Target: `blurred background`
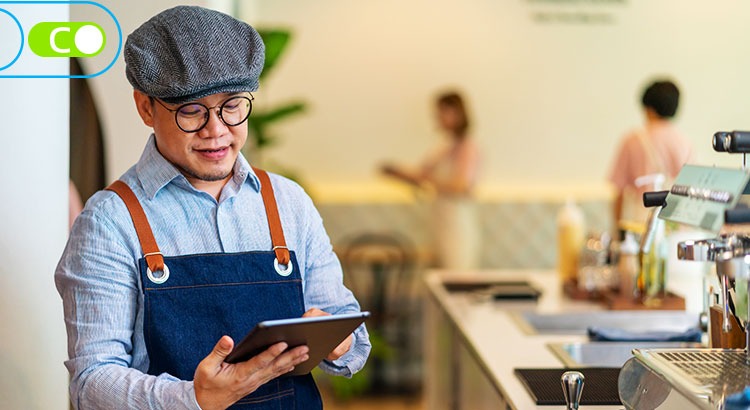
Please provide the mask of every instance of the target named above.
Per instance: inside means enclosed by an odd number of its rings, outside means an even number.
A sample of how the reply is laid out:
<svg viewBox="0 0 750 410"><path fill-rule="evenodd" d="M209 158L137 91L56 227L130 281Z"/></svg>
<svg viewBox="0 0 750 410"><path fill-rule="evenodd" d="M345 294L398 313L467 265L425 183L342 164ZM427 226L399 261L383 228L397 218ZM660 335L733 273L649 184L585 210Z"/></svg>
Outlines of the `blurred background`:
<svg viewBox="0 0 750 410"><path fill-rule="evenodd" d="M696 150L696 163L737 165L712 151L709 138L716 130L748 128L743 101L750 88L744 74L750 66L750 56L743 52L743 19L750 10L743 2L723 0L711 5L687 5L678 1L543 1L436 0L357 2L344 1L247 0L192 2L234 14L260 29L289 31L290 39L273 71L264 78L254 104L256 112L302 101L306 109L268 127L275 143L264 147L255 160L262 166L286 170L297 177L319 205L334 243L363 230L392 228L423 247L429 242L420 202L411 189L380 176L377 170L382 161L418 162L441 138L434 119L433 97L442 90L458 90L464 95L472 120L471 134L481 148L481 168L476 194L482 226L481 267L553 266L555 258L546 241L554 229L554 216L561 202L570 197L583 206L589 227L608 230L611 190L605 181L622 135L643 123L639 96L652 79L671 78L683 92L675 124L690 138ZM106 180L113 180L137 160L149 132L136 116L121 57L110 70L89 82L100 113L105 142ZM125 35L151 15L176 3L158 0L134 7L114 2L107 5L118 18ZM88 9L73 7L70 17L83 19ZM510 244L524 244L509 253ZM258 151L248 146L248 157ZM97 64L94 58L82 66Z"/></svg>
<svg viewBox="0 0 750 410"><path fill-rule="evenodd" d="M120 23L124 37L157 12L178 4L193 4L218 9L241 18L260 30L283 30L291 35L282 55L255 95L254 114L301 102L304 108L267 126L273 143L247 147L246 154L256 165L294 176L313 197L345 269L361 280L350 284L367 308L381 309L374 327L386 346L375 381L385 391L404 393L419 403L419 330L419 275L434 263L425 213L429 202L420 192L380 176L377 168L386 160L415 164L441 139L431 101L442 90L458 90L465 96L472 119L472 135L481 149L481 170L475 196L481 225L480 268L552 268L555 264L555 216L568 198L581 205L589 230L610 231L612 191L606 181L621 136L643 123L639 96L652 79L671 78L683 92L675 123L694 144L697 164L738 166L736 159L713 153L709 140L714 131L750 128L745 100L750 91L750 54L745 52L746 24L750 3L734 0L694 3L675 0L473 0L351 1L343 0L103 1ZM53 142L47 153L50 158L65 155L64 143L70 138L70 169L84 202L91 193L117 178L138 160L149 132L136 114L121 55L109 71L56 94L63 100L70 98L71 119L83 109L95 114L97 141L76 146L77 121L63 131L59 126L43 133ZM52 274L66 237L62 218L67 189L61 175L54 178L53 199L40 197L31 217L42 216L28 240L50 234L53 242L44 248L46 264L26 272L45 288L50 305L39 321L55 327L54 345L65 344L60 303L52 287ZM17 239L18 224L6 218L2 231L6 248L2 287L31 294L39 289L10 281L9 276L29 268L17 258L37 254L37 247ZM29 334L32 341L40 337L14 314L28 302L10 303L3 305L0 335ZM61 80L24 80L9 84L9 96L21 95L36 87L42 93L63 85ZM63 347L47 365L64 385ZM31 199L38 189L16 181L5 190ZM93 9L71 4L70 21L88 21ZM20 134L37 133L31 120L18 130L2 133L7 145ZM0 396L19 390L17 380L0 378ZM93 58L79 62L85 74L106 63ZM6 122L10 121L17 98L0 106ZM0 362L18 349L1 342ZM5 174L13 177L24 164L6 163ZM6 217L18 211L5 204Z"/></svg>

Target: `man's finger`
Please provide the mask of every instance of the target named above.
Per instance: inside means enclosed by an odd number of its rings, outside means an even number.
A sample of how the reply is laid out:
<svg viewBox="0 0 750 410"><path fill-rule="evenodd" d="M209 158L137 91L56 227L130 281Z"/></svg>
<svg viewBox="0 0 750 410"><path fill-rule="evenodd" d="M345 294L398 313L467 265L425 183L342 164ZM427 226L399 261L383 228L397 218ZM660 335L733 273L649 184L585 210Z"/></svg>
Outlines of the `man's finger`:
<svg viewBox="0 0 750 410"><path fill-rule="evenodd" d="M272 379L286 373L292 368L309 358L308 354L309 350L306 346L299 346L286 352L287 344L283 342L273 345L263 352L254 357L248 361L236 364L238 372L245 375L255 383L263 384Z"/></svg>
<svg viewBox="0 0 750 410"><path fill-rule="evenodd" d="M327 360L331 361L335 360L339 358L348 352L351 347L353 340L353 335L350 335L335 348L326 358Z"/></svg>
<svg viewBox="0 0 750 410"><path fill-rule="evenodd" d="M264 351L244 362L237 364L241 373L248 374L252 374L265 369L275 361L280 356L284 353L288 346L286 342L280 342L270 346Z"/></svg>
<svg viewBox="0 0 750 410"><path fill-rule="evenodd" d="M320 309L316 308L312 308L308 310L301 316L304 317L315 317L326 316L330 316L330 313L328 313Z"/></svg>

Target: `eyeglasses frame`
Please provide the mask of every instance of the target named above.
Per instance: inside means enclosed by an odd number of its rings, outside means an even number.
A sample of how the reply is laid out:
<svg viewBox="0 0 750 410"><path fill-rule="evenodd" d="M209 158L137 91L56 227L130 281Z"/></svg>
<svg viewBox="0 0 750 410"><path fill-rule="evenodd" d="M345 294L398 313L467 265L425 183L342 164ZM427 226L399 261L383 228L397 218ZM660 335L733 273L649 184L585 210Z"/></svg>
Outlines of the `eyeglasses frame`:
<svg viewBox="0 0 750 410"><path fill-rule="evenodd" d="M249 97L241 95L235 95L228 98L219 104L210 107L198 102L190 102L179 105L175 110L168 107L158 98L149 96L150 99L157 102L166 110L174 113L175 122L179 129L187 133L193 133L198 132L204 128L208 123L210 115L210 111L219 107L217 114L223 124L229 127L234 127L242 124L247 121L252 111L254 96L248 91ZM205 118L205 120L201 126L194 130L187 130L181 127L178 120L178 112L184 107L190 105L199 105L205 108L208 114ZM231 125L225 121L222 114L225 103L235 98L246 98L250 103L247 116L241 121L239 123Z"/></svg>

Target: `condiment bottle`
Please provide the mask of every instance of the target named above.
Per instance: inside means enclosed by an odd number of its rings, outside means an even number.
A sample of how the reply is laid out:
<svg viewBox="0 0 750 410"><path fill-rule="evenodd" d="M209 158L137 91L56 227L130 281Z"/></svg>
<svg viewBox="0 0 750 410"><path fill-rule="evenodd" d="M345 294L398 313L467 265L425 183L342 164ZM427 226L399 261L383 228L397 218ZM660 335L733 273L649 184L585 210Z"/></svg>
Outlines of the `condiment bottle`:
<svg viewBox="0 0 750 410"><path fill-rule="evenodd" d="M578 262L580 254L584 241L584 218L582 210L569 198L559 212L557 217L558 261L558 272L563 283L578 279Z"/></svg>

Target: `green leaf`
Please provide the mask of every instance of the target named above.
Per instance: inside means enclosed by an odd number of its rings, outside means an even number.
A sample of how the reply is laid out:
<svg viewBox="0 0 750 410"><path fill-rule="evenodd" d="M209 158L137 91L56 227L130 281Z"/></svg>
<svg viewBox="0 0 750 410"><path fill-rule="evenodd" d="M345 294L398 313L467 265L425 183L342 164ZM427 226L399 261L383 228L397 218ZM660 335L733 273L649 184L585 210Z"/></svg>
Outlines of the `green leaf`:
<svg viewBox="0 0 750 410"><path fill-rule="evenodd" d="M292 102L279 107L276 107L270 110L261 113L260 115L262 116L265 123L269 123L276 122L282 119L290 116L295 114L303 112L306 108L305 103L301 102Z"/></svg>
<svg viewBox="0 0 750 410"><path fill-rule="evenodd" d="M304 112L306 108L306 104L302 102L293 102L267 110L259 110L253 112L248 121L249 130L255 139L255 148L263 148L269 146L274 142L275 138L267 133L267 128L272 124L296 114Z"/></svg>
<svg viewBox="0 0 750 410"><path fill-rule="evenodd" d="M273 29L264 30L262 29L257 31L265 43L265 58L264 67L259 79L262 80L270 73L277 63L291 38L291 33L289 30Z"/></svg>

